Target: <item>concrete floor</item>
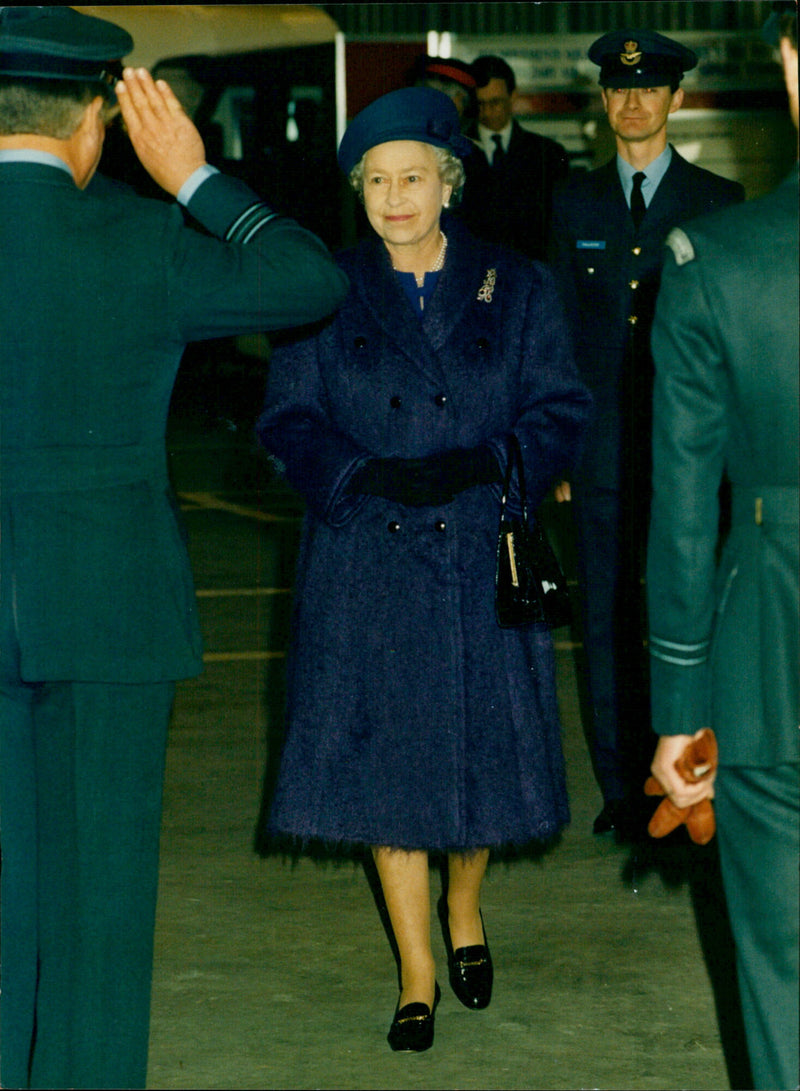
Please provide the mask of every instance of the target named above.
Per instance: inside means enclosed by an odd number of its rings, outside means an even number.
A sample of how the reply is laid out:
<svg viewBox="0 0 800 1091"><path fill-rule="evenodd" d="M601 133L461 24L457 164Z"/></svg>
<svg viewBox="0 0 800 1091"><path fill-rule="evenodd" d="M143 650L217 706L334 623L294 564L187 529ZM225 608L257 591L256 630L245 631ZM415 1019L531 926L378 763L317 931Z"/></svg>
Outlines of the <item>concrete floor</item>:
<svg viewBox="0 0 800 1091"><path fill-rule="evenodd" d="M492 865L485 886L483 912L496 969L494 998L486 1012L466 1011L448 988L443 944L434 920L434 939L444 997L437 1011L435 1045L425 1055L392 1054L385 1040L397 998L395 964L363 866L259 857L253 845L269 757L279 745L283 666L299 505L283 487L267 480L242 433L174 429L171 444L174 476L186 515L207 647L203 677L180 685L169 743L154 977L149 1088L522 1088L747 1088L725 918L721 912L714 847L699 849L677 836L633 849L590 833L600 802L581 729L578 698L579 656L566 629L555 634L572 821L561 842L542 858Z"/></svg>

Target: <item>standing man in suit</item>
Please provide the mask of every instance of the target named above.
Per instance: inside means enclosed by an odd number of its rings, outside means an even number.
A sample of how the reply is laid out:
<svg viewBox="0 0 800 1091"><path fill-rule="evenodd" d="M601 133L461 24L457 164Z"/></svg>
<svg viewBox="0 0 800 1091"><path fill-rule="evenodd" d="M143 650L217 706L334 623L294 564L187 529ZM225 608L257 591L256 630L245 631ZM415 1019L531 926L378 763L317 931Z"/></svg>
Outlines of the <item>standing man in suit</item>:
<svg viewBox="0 0 800 1091"><path fill-rule="evenodd" d="M547 258L553 189L568 176L569 164L565 149L554 140L524 129L512 116L517 93L515 75L507 62L498 56L485 55L476 59L470 67L475 79L478 111L477 140L484 155L475 158L474 166L464 191L464 216L476 234L491 241L506 245L538 260Z"/></svg>
<svg viewBox="0 0 800 1091"><path fill-rule="evenodd" d="M736 949L738 979L752 1071L756 1089L796 1089L800 1067L798 993L800 806L799 687L798 492L800 394L798 388L798 169L771 194L672 231L653 330L655 368L652 522L649 541L648 576L653 725L660 737L651 769L678 808L714 795L723 883ZM767 25L781 53L793 122L798 125L797 4L781 3ZM711 726L718 738L719 764L716 780L688 786L673 767L676 759L701 728ZM731 487L731 528L719 560L720 485L725 474Z"/></svg>
<svg viewBox="0 0 800 1091"><path fill-rule="evenodd" d="M2 850L0 922L0 1080L6 1088L141 1088L145 1086L163 770L167 727L176 681L201 671L201 643L188 560L167 475L164 433L172 386L186 342L294 325L322 318L343 299L348 285L317 238L274 212L247 187L208 166L201 137L166 84L129 68L116 86L114 72L133 44L125 29L66 7L0 7L0 501L0 803ZM140 199L124 186L89 186L102 152L106 123L114 113L114 89L134 148L146 170L178 203ZM204 230L187 226L181 206Z"/></svg>
<svg viewBox="0 0 800 1091"><path fill-rule="evenodd" d="M605 805L594 822L594 832L625 838L636 831L637 805L654 741L649 724L649 700L643 584L646 534L649 517L652 367L650 335L667 233L678 224L744 198L742 186L686 162L667 141L667 121L684 100L679 80L698 62L694 52L656 32L625 29L605 34L590 47L589 58L599 65L602 102L616 142L617 156L599 169L573 178L554 196L553 264L573 330L577 360L596 404L580 462L556 492L557 500L573 499L585 649L592 720L588 726L596 775Z"/></svg>

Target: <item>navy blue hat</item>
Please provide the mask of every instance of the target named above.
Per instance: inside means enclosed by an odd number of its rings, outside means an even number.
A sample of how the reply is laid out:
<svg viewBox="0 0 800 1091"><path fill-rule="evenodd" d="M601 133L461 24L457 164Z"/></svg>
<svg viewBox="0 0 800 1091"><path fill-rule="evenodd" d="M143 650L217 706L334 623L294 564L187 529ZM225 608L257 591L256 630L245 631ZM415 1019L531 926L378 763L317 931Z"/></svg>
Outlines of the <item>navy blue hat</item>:
<svg viewBox="0 0 800 1091"><path fill-rule="evenodd" d="M605 87L632 87L678 85L684 72L694 68L698 62L696 54L681 44L655 32L628 28L607 33L593 43L588 52L589 59L600 66L599 84Z"/></svg>
<svg viewBox="0 0 800 1091"><path fill-rule="evenodd" d="M338 161L341 168L348 175L369 149L381 143L398 140L416 141L447 149L459 158L471 152L472 144L461 132L459 114L452 100L443 92L426 87L412 87L389 92L376 100L360 112L348 126L338 150Z"/></svg>
<svg viewBox="0 0 800 1091"><path fill-rule="evenodd" d="M83 80L111 85L114 81L113 62L117 62L133 49L133 41L129 33L112 22L79 13L69 6L0 6L0 75L33 78Z"/></svg>

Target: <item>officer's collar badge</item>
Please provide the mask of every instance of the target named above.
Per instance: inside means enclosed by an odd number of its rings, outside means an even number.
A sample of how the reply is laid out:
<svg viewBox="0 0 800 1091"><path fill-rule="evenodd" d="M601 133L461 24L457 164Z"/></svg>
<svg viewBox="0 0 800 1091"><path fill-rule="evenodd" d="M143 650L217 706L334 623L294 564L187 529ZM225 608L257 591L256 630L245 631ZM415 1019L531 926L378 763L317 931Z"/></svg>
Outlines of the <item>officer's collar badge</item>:
<svg viewBox="0 0 800 1091"><path fill-rule="evenodd" d="M620 60L623 65L632 66L636 65L642 60L642 53L639 49L639 45L637 41L633 40L627 40L624 44L624 52L620 53Z"/></svg>

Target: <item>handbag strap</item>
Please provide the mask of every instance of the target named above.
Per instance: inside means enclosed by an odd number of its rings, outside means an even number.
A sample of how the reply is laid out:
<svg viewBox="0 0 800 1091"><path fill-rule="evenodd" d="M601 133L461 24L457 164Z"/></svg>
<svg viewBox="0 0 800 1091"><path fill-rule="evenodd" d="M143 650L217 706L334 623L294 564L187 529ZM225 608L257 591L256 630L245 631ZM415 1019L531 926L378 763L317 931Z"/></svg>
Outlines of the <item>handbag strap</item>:
<svg viewBox="0 0 800 1091"><path fill-rule="evenodd" d="M516 434L512 432L507 435L506 443L507 449L507 460L501 502L501 521L504 517L510 492L511 481L515 464L517 468L517 477L521 503L523 522L527 525L528 520L527 507L527 499L524 470L521 448Z"/></svg>

